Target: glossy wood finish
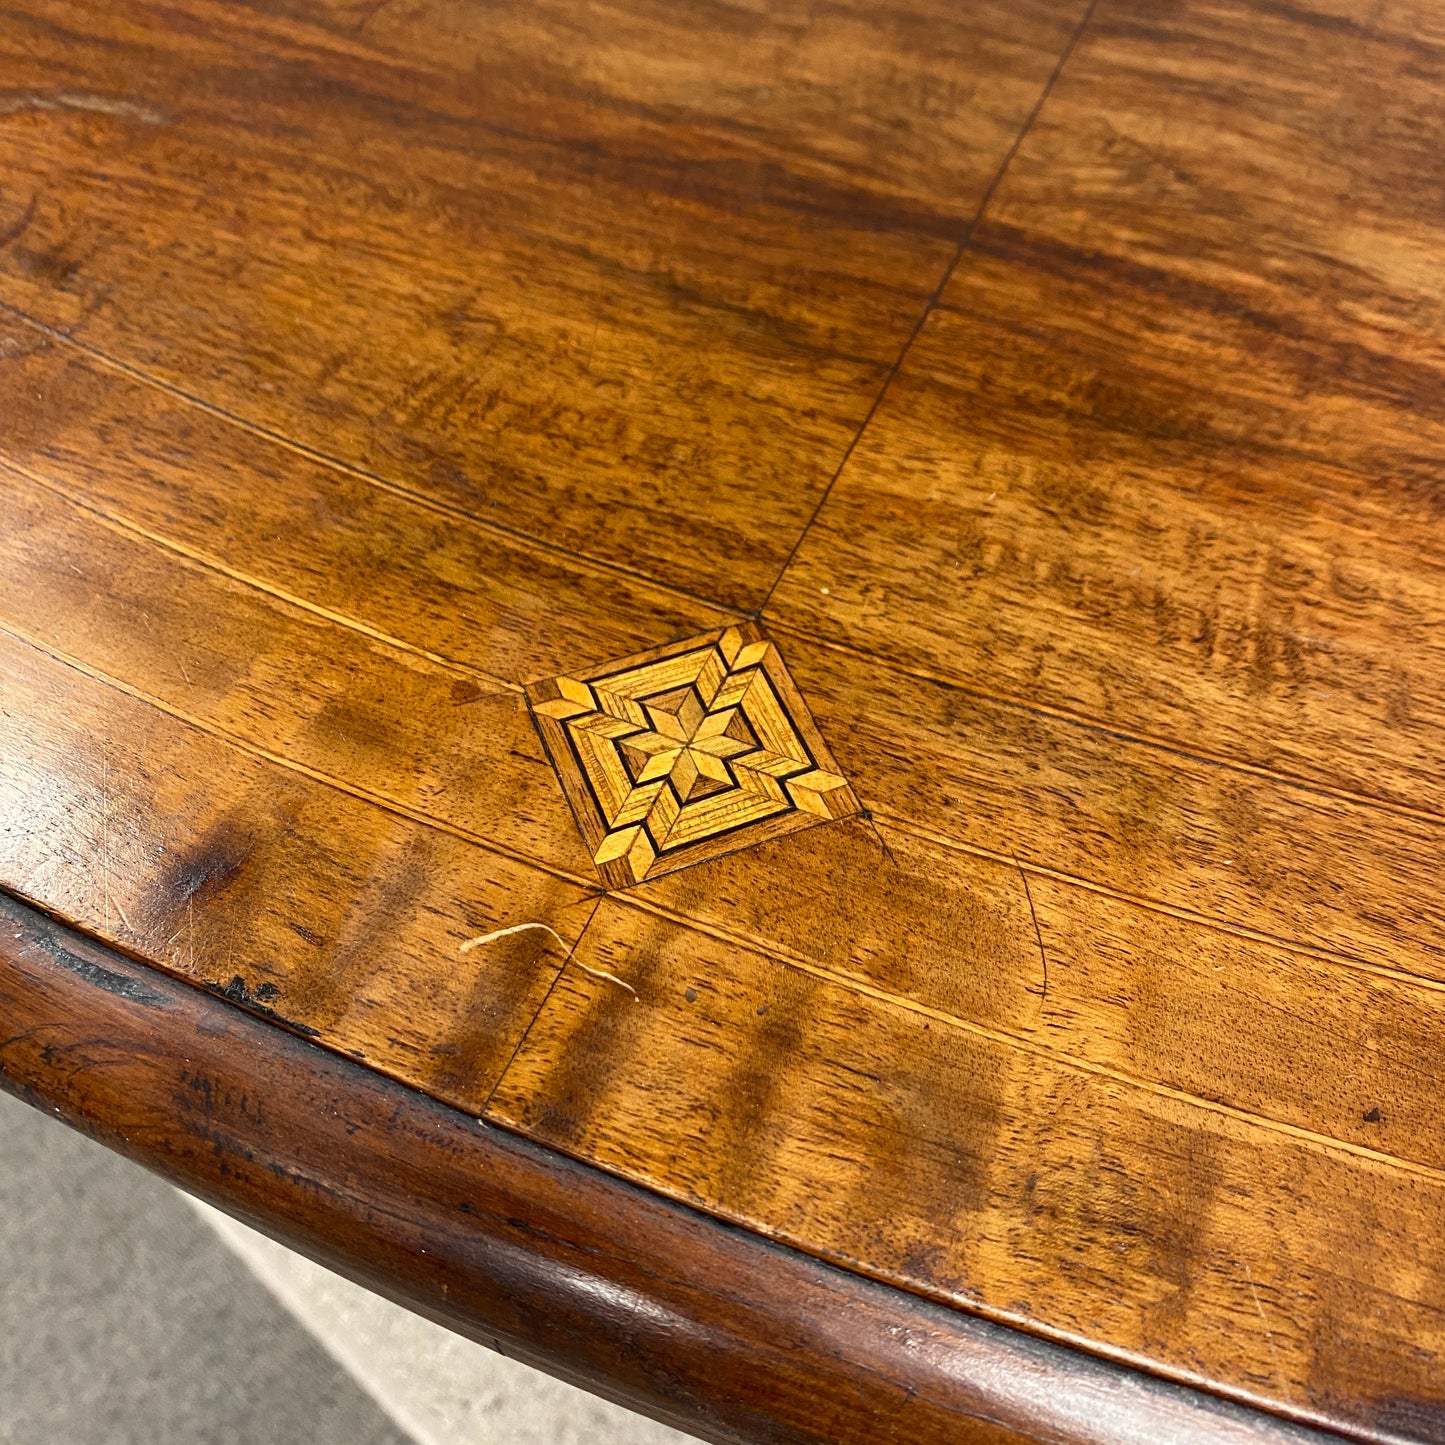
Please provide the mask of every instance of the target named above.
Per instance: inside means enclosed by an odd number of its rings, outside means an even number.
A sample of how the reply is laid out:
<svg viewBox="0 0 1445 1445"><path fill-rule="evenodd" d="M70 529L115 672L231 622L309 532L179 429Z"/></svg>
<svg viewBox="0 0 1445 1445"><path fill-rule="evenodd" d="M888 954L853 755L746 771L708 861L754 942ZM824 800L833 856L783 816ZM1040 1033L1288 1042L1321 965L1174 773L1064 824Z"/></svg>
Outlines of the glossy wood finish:
<svg viewBox="0 0 1445 1445"><path fill-rule="evenodd" d="M0 31L0 687L0 884L101 938L456 1107L858 1274L1156 1373L1369 1439L1443 1439L1445 1157L1435 1108L1445 991L1439 863L1445 766L1438 487L1444 30L1420 7L1205 2L767 9L426 4L77 7L31 0ZM599 875L527 711L527 688L755 621L772 641L861 813L628 885Z"/></svg>
<svg viewBox="0 0 1445 1445"><path fill-rule="evenodd" d="M11 13L0 56L9 101L0 139L4 296L11 304L219 407L420 494L626 569L652 574L735 604L756 605L770 587L1082 12L1084 3L990 2L961 15L940 0L885 11L854 3L817 15L801 3L688 13L658 2L633 8L435 4L233 6L201 2L183 7L39 5Z"/></svg>
<svg viewBox="0 0 1445 1445"><path fill-rule="evenodd" d="M909 1440L920 1445L1171 1440L1179 1445L1326 1445L1331 1436L1261 1417L1210 1396L1090 1359L821 1265L490 1128L307 1045L0 897L0 1085L373 1288L480 1340L708 1439L802 1445Z"/></svg>
<svg viewBox="0 0 1445 1445"><path fill-rule="evenodd" d="M775 597L774 615L894 660L1266 774L1437 817L1441 813L1439 633L1445 585L1435 539L1445 305L1438 288L1443 57L1423 11L1411 5L1307 7L1104 5L1017 156L906 365ZM944 608L926 583L950 571L959 585Z"/></svg>

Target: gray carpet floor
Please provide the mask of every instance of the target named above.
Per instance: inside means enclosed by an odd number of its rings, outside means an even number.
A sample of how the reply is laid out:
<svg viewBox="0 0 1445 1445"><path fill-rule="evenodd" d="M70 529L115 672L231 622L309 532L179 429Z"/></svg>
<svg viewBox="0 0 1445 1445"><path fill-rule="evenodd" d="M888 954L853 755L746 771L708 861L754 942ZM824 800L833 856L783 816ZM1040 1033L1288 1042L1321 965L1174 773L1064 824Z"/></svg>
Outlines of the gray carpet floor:
<svg viewBox="0 0 1445 1445"><path fill-rule="evenodd" d="M410 1445L377 1405L166 1184L0 1093L0 1445L340 1445Z"/></svg>

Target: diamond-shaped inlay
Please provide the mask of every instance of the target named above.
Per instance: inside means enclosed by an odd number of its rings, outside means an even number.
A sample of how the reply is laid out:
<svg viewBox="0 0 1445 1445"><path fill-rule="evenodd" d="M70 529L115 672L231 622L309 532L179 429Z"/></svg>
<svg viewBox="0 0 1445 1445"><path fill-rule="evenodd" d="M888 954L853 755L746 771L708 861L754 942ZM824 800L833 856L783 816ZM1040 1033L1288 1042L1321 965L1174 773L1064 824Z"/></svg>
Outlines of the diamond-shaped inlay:
<svg viewBox="0 0 1445 1445"><path fill-rule="evenodd" d="M776 649L752 624L740 624L587 671L534 684L526 691L539 731L603 880L610 888L622 886L858 810L857 800L831 757Z"/></svg>

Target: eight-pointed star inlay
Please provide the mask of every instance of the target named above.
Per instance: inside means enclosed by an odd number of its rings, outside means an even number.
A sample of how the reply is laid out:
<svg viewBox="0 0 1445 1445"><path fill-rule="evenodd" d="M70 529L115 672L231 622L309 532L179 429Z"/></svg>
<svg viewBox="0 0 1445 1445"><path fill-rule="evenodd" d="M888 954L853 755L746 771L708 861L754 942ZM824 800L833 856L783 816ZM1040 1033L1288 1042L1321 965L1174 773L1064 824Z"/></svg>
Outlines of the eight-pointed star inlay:
<svg viewBox="0 0 1445 1445"><path fill-rule="evenodd" d="M751 624L737 625L584 672L550 679L526 689L534 718L598 869L609 886L620 886L858 810L852 790L838 771L775 647Z"/></svg>

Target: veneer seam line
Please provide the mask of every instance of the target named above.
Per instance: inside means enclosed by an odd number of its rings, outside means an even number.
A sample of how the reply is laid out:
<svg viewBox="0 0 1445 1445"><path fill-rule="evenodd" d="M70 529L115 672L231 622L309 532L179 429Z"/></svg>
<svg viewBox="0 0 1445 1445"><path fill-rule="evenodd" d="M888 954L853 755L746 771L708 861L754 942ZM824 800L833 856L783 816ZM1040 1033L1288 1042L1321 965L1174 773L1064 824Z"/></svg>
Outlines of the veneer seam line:
<svg viewBox="0 0 1445 1445"><path fill-rule="evenodd" d="M351 785L332 775L286 757L190 715L147 692L85 663L6 619L0 617L0 633L63 666L154 709L207 736L215 738L254 758L296 773L337 792L464 841L494 855L504 857L584 889L589 896L603 892L597 880L576 875L500 843L376 793Z"/></svg>
<svg viewBox="0 0 1445 1445"><path fill-rule="evenodd" d="M957 677L913 666L883 654L875 654L777 619L767 619L772 630L883 665L911 677L961 692L997 706L1040 716L1215 767L1241 772L1273 783L1369 809L1388 812L1436 826L1445 825L1445 816L1425 809L1292 776L1265 767L1179 745L1165 738L1128 731L1060 708L986 690ZM134 535L244 586L376 641L420 657L440 667L487 682L497 688L519 694L525 691L523 684L409 642L359 619L334 611L239 569L173 538L151 530L120 513L110 511L13 459L0 458L0 468L7 468L116 529ZM1143 903L1145 899L1119 891L1118 896Z"/></svg>
<svg viewBox="0 0 1445 1445"><path fill-rule="evenodd" d="M423 659L442 668L484 681L495 688L521 695L524 691L522 684L431 651L373 627L363 621L332 610L237 569L178 540L156 533L127 517L104 508L16 462L0 456L0 470L8 470L45 489L72 506L91 515L113 531L136 537L174 554L198 568L221 575L231 581L382 644Z"/></svg>
<svg viewBox="0 0 1445 1445"><path fill-rule="evenodd" d="M606 575L621 576L666 594L734 616L748 615L736 608L607 559L573 550L533 534L508 527L492 519L445 502L301 442L184 390L30 315L1 299L0 311L53 340L122 375L156 389L223 422L260 439L289 450L318 465L384 491L452 520L461 520L510 541L570 561Z"/></svg>
<svg viewBox="0 0 1445 1445"><path fill-rule="evenodd" d="M1093 17L1100 0L1088 0L1083 14L1068 38L1038 97L986 187L973 214L968 220L938 283L925 301L922 309L885 376L862 421L847 445L838 465L768 591L756 609L756 615L761 617L788 571L883 401L928 318L941 300L1008 168L1037 119Z"/></svg>
<svg viewBox="0 0 1445 1445"><path fill-rule="evenodd" d="M1445 1169L1379 1151L1290 1123L1202 1097L1157 1081L1152 1081L1047 1047L1024 1037L895 995L852 977L772 948L765 950L715 932L663 906L624 893L609 895L619 902L720 941L748 947L748 951L883 1004L986 1039L1005 1048L1015 1049L1069 1068L1193 1108L1201 1109L1251 1128L1285 1134L1324 1152L1339 1151L1383 1167L1396 1169L1445 1186Z"/></svg>

